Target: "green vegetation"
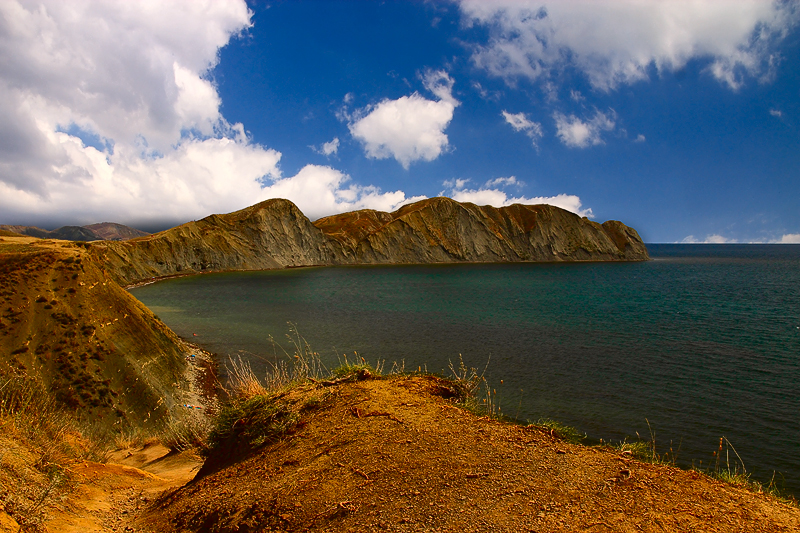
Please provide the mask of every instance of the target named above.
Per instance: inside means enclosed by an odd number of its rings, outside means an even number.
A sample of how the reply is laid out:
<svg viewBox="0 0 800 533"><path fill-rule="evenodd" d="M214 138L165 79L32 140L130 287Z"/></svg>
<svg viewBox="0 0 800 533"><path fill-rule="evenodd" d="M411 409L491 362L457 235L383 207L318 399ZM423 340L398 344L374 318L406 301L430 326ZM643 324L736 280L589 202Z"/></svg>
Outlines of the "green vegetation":
<svg viewBox="0 0 800 533"><path fill-rule="evenodd" d="M553 436L570 443L575 444L580 444L587 438L586 434L581 432L575 428L547 418L542 418L531 424L544 429Z"/></svg>

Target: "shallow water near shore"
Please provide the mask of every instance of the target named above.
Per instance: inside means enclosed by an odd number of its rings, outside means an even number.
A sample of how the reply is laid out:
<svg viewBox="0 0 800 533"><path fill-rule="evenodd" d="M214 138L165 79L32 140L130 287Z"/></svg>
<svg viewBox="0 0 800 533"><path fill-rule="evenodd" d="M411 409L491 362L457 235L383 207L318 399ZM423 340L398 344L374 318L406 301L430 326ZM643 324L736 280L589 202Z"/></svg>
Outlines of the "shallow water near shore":
<svg viewBox="0 0 800 533"><path fill-rule="evenodd" d="M289 321L329 366L336 366L337 355L357 353L370 361L404 362L406 371L419 368L448 375L448 361L457 362L460 353L468 366L485 368L506 415L532 421L545 417L576 427L595 439L618 441L638 434L649 440L653 429L658 452L676 451L679 465L709 465L722 435L730 441L755 479L768 482L773 477L790 492L800 496L800 245L648 245L653 261L638 263L529 264L337 267L292 269L279 271L213 274L164 281L130 291L179 334L224 357L242 355L260 372L275 353L270 336L288 349Z"/></svg>

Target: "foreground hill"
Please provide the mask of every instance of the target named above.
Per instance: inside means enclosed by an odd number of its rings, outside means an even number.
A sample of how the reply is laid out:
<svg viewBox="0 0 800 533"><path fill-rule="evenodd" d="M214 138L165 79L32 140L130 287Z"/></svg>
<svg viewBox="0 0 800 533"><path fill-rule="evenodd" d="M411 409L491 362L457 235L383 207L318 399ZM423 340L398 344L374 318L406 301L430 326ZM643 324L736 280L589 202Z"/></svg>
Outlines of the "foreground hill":
<svg viewBox="0 0 800 533"><path fill-rule="evenodd" d="M107 272L89 256L85 248L74 243L5 235L0 238L0 378L15 376L28 380L31 387L41 388L43 394L51 394L59 403L89 419L120 428L140 427L164 422L184 399L187 365L185 344L143 305L113 281Z"/></svg>
<svg viewBox="0 0 800 533"><path fill-rule="evenodd" d="M232 426L241 437L218 448L191 483L154 501L133 524L138 532L375 531L519 532L524 531L715 531L797 531L800 527L800 510L762 495L718 481L699 473L640 461L619 450L568 444L541 427L523 427L472 414L453 402L453 383L431 376L397 376L388 378L303 386L260 403L261 415L246 416ZM248 453L243 435L255 436L255 427L266 420L283 423L283 434Z"/></svg>
<svg viewBox="0 0 800 533"><path fill-rule="evenodd" d="M313 223L289 200L273 199L230 214L214 215L149 236L118 243L100 243L92 248L99 258L108 265L123 286L157 277L199 272L232 270L251 270L318 265L542 261L632 261L648 259L647 251L636 231L615 220L599 224L556 207L545 205L530 206L516 205L502 208L482 207L445 198L434 198L405 206L392 213L365 210L323 218Z"/></svg>

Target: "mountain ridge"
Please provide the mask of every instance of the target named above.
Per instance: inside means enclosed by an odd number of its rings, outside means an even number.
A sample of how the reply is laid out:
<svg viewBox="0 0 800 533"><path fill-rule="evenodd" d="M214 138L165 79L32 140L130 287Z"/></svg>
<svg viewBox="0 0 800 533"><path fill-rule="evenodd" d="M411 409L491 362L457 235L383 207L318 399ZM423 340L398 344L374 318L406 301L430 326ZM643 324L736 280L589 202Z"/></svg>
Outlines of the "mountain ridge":
<svg viewBox="0 0 800 533"><path fill-rule="evenodd" d="M232 213L211 215L158 233L121 242L104 242L93 244L91 249L115 274L120 285L131 285L154 278L212 271L249 270L328 265L546 261L639 261L650 258L637 231L615 220L600 224L554 206L544 205L527 206L519 204L498 208L458 202L448 198L438 197L409 204L391 213L369 210L361 210L322 218L312 223L292 202L282 199L271 199Z"/></svg>
<svg viewBox="0 0 800 533"><path fill-rule="evenodd" d="M0 225L0 231L6 231L11 233L44 239L51 239L75 241L120 240L124 240L149 235L148 233L122 224L106 222L80 226L63 226L50 231L35 226L13 225Z"/></svg>

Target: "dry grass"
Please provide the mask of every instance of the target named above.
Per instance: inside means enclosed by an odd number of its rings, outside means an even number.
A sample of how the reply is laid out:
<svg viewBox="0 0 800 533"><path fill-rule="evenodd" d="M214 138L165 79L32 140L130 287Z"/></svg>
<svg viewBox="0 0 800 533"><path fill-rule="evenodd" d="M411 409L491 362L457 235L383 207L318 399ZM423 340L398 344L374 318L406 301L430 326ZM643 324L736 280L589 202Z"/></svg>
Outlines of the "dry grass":
<svg viewBox="0 0 800 533"><path fill-rule="evenodd" d="M98 460L106 452L101 440L87 438L91 428L63 409L39 384L23 372L4 365L0 374L0 460L0 485L7 489L0 492L0 505L24 528L36 529L43 519L44 508L70 490L70 465L79 460L85 459Z"/></svg>

